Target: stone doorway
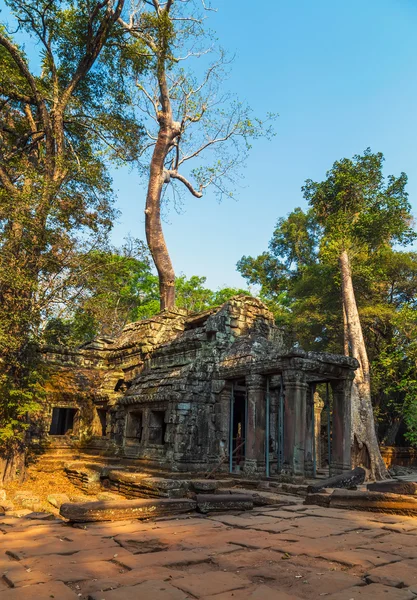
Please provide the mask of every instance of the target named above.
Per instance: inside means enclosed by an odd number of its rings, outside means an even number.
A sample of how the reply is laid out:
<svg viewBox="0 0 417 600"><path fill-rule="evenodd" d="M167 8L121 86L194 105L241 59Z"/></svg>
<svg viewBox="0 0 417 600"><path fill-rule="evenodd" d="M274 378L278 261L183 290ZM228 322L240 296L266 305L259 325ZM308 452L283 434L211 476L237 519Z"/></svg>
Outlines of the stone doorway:
<svg viewBox="0 0 417 600"><path fill-rule="evenodd" d="M230 447L233 449L230 457L230 472L239 472L243 470L246 451L247 412L247 397L245 380L232 384L231 403L230 438Z"/></svg>
<svg viewBox="0 0 417 600"><path fill-rule="evenodd" d="M78 409L66 407L53 407L51 424L50 428L49 435L58 435L62 436L67 434L70 430L72 433L74 426L74 419Z"/></svg>

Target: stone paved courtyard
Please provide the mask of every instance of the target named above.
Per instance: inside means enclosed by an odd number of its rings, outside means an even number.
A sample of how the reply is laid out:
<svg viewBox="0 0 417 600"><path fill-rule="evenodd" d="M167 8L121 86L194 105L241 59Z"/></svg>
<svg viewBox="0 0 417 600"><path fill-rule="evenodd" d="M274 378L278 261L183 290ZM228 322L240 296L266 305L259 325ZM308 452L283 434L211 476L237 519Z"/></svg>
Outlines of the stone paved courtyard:
<svg viewBox="0 0 417 600"><path fill-rule="evenodd" d="M417 518L304 506L300 498L288 497L286 504L259 508L246 513L188 517L148 522L131 521L87 524L74 527L57 520L33 520L26 517L0 516L1 542L0 565L1 569L0 600L76 600L183 600L191 598L210 600L275 600L326 598L330 600L406 600L417 597Z"/></svg>

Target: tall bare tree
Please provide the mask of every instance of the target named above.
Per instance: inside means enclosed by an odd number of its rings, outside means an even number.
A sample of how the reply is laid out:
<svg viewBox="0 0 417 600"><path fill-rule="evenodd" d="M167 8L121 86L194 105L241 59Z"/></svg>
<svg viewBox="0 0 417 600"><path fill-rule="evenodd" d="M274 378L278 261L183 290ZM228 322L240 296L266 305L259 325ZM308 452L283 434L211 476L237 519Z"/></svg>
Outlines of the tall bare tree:
<svg viewBox="0 0 417 600"><path fill-rule="evenodd" d="M230 195L241 165L245 162L250 146L250 140L272 132L262 121L253 118L249 107L229 94L222 92L224 77L228 67L228 62L223 52L215 47L215 41L206 27L207 14L213 10L202 0L133 0L130 16L118 19L127 32L137 40L137 54L142 57L147 69L147 80L137 80L138 106L147 117L149 142L143 152L141 166L148 175L145 215L147 241L159 275L161 310L175 305L175 275L163 232L161 218L161 202L170 191L175 201L179 200L182 189L201 199L205 190L211 185L219 196ZM194 75L188 67L197 60L199 76ZM198 160L198 166L193 169L189 164Z"/></svg>

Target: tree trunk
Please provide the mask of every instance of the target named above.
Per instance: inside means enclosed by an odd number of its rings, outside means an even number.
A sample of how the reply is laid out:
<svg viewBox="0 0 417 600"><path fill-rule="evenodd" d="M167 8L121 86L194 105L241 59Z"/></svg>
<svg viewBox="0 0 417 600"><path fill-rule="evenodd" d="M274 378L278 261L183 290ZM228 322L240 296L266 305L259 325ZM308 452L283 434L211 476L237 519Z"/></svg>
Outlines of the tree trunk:
<svg viewBox="0 0 417 600"><path fill-rule="evenodd" d="M0 455L0 487L12 481L24 482L26 475L26 463L24 450L13 450L3 455Z"/></svg>
<svg viewBox="0 0 417 600"><path fill-rule="evenodd" d="M165 240L162 228L160 209L161 196L165 178L164 162L176 134L174 129L169 127L161 127L158 136L151 161L145 212L145 223L147 242L159 276L160 302L160 310L171 309L175 304L175 275Z"/></svg>
<svg viewBox="0 0 417 600"><path fill-rule="evenodd" d="M392 422L388 428L383 441L385 446L394 446L399 431L403 421L403 417L394 418Z"/></svg>
<svg viewBox="0 0 417 600"><path fill-rule="evenodd" d="M346 314L349 338L349 344L353 357L357 359L360 367L356 370L352 390L352 456L353 466L362 465L371 471L371 477L379 480L389 478L388 473L381 456L375 430L373 411L371 400L370 374L369 363L353 287L350 263L347 252L343 251L340 256L339 261L342 279L342 289L343 303Z"/></svg>

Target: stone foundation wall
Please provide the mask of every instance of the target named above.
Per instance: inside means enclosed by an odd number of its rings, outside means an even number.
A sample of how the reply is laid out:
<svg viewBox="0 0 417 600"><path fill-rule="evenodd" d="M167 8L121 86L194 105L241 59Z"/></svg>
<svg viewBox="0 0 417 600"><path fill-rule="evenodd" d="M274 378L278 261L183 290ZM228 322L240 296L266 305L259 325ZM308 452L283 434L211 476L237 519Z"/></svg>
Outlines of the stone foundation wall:
<svg viewBox="0 0 417 600"><path fill-rule="evenodd" d="M409 447L385 447L383 446L380 448L382 457L387 467L389 468L394 465L398 465L408 467L417 467L417 450L413 448Z"/></svg>

